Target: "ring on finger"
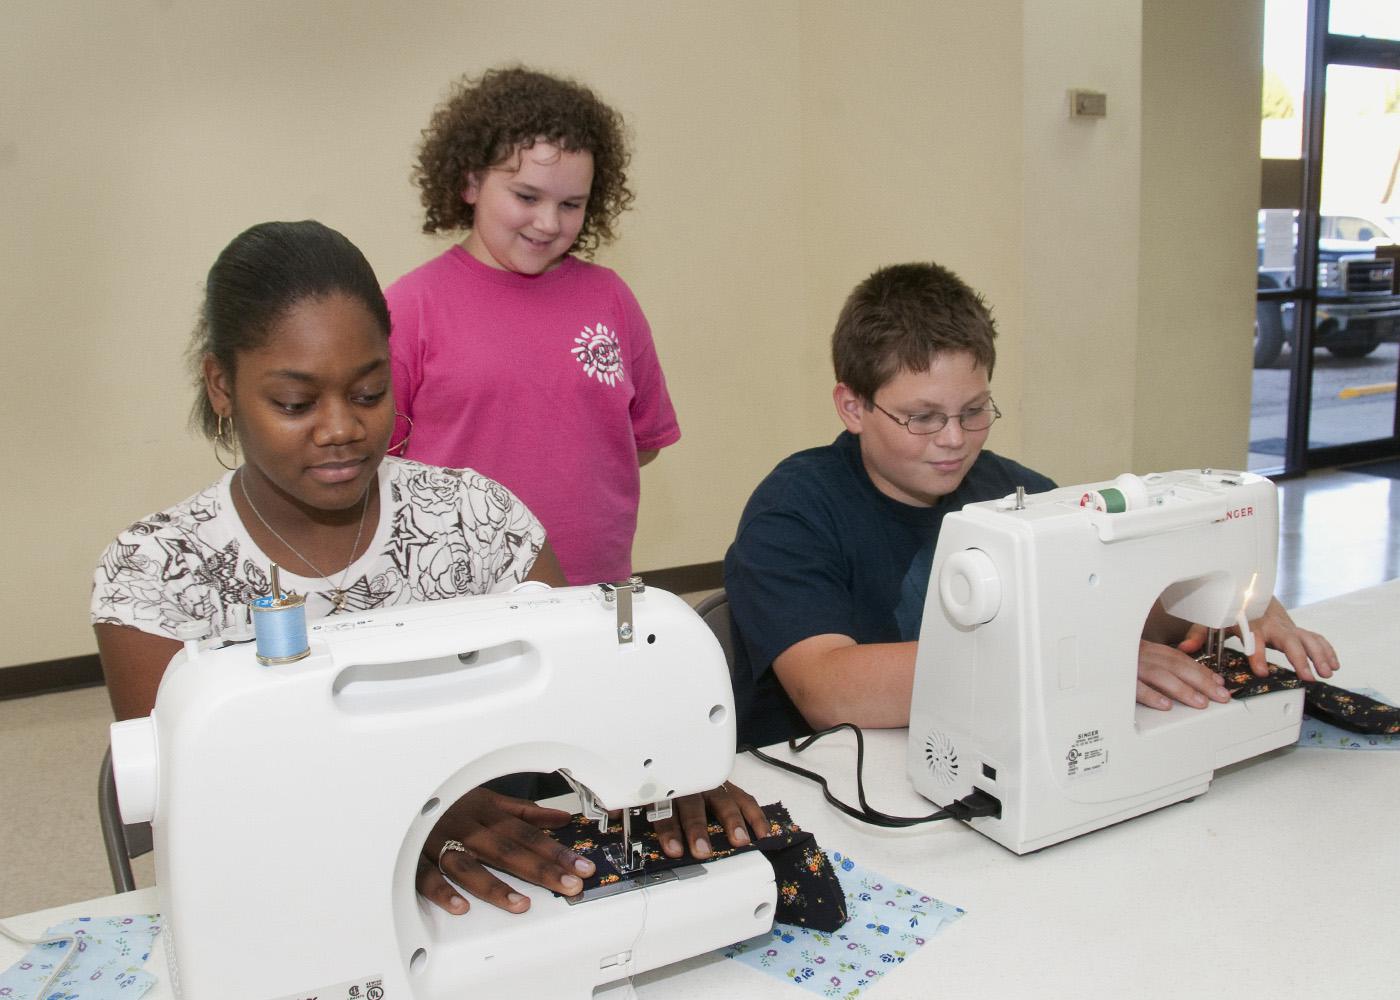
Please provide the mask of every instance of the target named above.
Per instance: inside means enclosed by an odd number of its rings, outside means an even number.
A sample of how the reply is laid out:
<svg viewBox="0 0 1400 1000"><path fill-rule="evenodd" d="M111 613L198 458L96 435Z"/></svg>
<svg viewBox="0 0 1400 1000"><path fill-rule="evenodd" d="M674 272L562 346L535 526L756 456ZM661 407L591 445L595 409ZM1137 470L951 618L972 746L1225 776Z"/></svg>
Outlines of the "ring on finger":
<svg viewBox="0 0 1400 1000"><path fill-rule="evenodd" d="M467 854L467 850L463 844L459 841L454 839L446 839L440 848L437 857L437 865L440 871L442 871L442 863L444 855L449 851Z"/></svg>

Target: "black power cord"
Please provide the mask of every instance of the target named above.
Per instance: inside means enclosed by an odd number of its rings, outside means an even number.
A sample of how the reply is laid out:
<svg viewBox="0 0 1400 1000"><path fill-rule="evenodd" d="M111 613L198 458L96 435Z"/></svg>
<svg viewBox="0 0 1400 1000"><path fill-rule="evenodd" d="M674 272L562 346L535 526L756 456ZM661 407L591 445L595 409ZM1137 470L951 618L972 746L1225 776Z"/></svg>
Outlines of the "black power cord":
<svg viewBox="0 0 1400 1000"><path fill-rule="evenodd" d="M826 800L841 812L863 822L881 827L902 828L950 818L964 821L983 816L1001 817L1000 801L984 792L976 789L969 795L925 816L907 817L887 814L870 806L865 795L863 779L864 742L862 729L851 723L843 723L799 739L788 739L788 749L794 753L801 753L821 738L848 728L855 734L857 751L856 764L856 785L859 809L833 796L824 775L775 758L750 745L738 746L738 753L747 753L772 766L808 779L819 785Z"/></svg>

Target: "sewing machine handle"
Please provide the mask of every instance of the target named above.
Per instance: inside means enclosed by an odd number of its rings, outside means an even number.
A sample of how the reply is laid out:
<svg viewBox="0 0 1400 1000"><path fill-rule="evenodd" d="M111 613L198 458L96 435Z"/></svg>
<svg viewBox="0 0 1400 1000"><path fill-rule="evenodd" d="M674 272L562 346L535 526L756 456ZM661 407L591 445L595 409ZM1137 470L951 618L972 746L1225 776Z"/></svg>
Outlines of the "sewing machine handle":
<svg viewBox="0 0 1400 1000"><path fill-rule="evenodd" d="M525 601L504 611L499 605L481 617L463 617L460 606L452 613L435 614L431 605L405 609L403 615L380 617L367 627L328 630L312 642L312 660L325 662L319 654L324 650L331 664L331 691L342 710L369 712L433 707L448 695L475 699L531 690L541 683L560 683L578 697L586 696L589 671L577 669L581 663L620 668L653 646L619 642L615 614L591 600L560 608L557 601L531 608ZM669 684L703 688L722 679L724 692L729 690L728 673L718 641L686 605L675 599L684 614L653 606L648 632L686 628L688 645L709 640L713 662L709 671L687 670L667 679ZM556 670L566 662L572 669Z"/></svg>
<svg viewBox="0 0 1400 1000"><path fill-rule="evenodd" d="M1108 543L1208 524L1226 519L1228 505L1225 499L1213 497L1180 504L1156 506L1118 513L1106 513L1085 509L1085 513L1091 518L1101 542Z"/></svg>
<svg viewBox="0 0 1400 1000"><path fill-rule="evenodd" d="M408 629L380 632L353 638L343 644L336 642L336 661L344 665L361 664L367 665L410 660L426 660L469 653L517 642L538 645L550 641L555 630L546 623L523 616L509 620L492 619L464 628L460 622L416 626L412 630L411 649L406 639ZM571 634L574 641L579 637L575 629Z"/></svg>

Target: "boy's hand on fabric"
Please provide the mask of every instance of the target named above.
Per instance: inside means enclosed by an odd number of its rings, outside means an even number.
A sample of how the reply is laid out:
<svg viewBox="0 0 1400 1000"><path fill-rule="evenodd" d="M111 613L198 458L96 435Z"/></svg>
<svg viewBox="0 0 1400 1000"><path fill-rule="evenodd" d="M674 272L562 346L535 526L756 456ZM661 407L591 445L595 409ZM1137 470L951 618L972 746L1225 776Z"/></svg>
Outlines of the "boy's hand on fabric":
<svg viewBox="0 0 1400 1000"><path fill-rule="evenodd" d="M1339 667L1339 661L1331 644L1320 634L1298 627L1278 601L1274 599L1261 617L1250 623L1256 639L1255 653L1250 657L1251 672L1260 677L1269 675L1264 648L1276 649L1285 655L1291 667L1302 681L1311 682L1320 678L1329 678Z"/></svg>
<svg viewBox="0 0 1400 1000"><path fill-rule="evenodd" d="M1266 677L1269 672L1265 649L1275 649L1284 654L1293 670L1301 680L1308 682L1330 677L1340 666L1336 653L1329 641L1318 633L1298 628L1277 599L1273 598L1263 614L1249 623L1255 636L1255 651L1249 658L1250 667L1255 676ZM1190 656L1197 654L1206 644L1207 628L1194 623L1178 648ZM1228 630L1229 634L1238 635L1238 629L1233 627Z"/></svg>
<svg viewBox="0 0 1400 1000"><path fill-rule="evenodd" d="M712 850L707 834L710 814L722 826L731 844L744 847L768 830L768 822L761 807L751 795L734 784L727 782L718 788L703 793L680 797L674 800L672 817L654 823L654 830L667 857L680 859L685 853L687 844L693 857L702 861L711 856Z"/></svg>
<svg viewBox="0 0 1400 1000"><path fill-rule="evenodd" d="M1187 644L1193 640L1189 636L1178 647L1142 640L1139 651L1136 701L1144 706L1165 711L1171 708L1174 701L1199 709L1205 709L1210 701L1228 702L1231 697L1217 674L1188 655Z"/></svg>
<svg viewBox="0 0 1400 1000"><path fill-rule="evenodd" d="M427 838L419 862L416 883L419 893L451 914L466 913L470 906L446 876L477 898L516 914L528 910L530 901L486 869L488 865L564 895L574 895L582 889L582 878L593 874L595 865L542 832L569 822L569 812L539 806L532 802L478 788L466 794L444 813ZM451 842L463 848L444 847Z"/></svg>

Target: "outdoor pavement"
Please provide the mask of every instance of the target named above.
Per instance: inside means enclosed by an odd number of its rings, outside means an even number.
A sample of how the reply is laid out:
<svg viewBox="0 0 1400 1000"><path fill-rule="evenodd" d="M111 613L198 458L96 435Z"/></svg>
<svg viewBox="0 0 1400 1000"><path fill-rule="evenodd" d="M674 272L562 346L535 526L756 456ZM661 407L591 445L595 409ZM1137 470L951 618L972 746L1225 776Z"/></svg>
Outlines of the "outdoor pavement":
<svg viewBox="0 0 1400 1000"><path fill-rule="evenodd" d="M1335 358L1325 348L1315 351L1310 432L1310 447L1321 447L1389 437L1394 433L1396 394L1394 387L1400 367L1400 343L1385 343L1366 358L1349 359ZM1282 467L1286 416L1292 353L1286 349L1275 368L1254 370L1249 461L1250 470ZM1342 399L1342 390L1384 385L1392 384L1388 391Z"/></svg>

